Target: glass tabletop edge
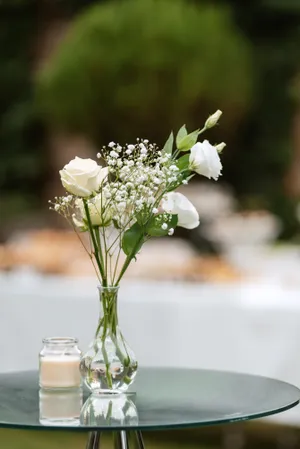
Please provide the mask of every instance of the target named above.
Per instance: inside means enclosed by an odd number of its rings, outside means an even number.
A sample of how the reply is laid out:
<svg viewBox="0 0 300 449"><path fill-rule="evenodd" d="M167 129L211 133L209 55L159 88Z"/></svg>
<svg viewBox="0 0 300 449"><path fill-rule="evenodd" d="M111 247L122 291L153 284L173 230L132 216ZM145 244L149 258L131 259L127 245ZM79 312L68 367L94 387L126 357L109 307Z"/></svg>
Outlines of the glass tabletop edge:
<svg viewBox="0 0 300 449"><path fill-rule="evenodd" d="M244 421L248 421L267 417L287 411L300 404L300 397L298 400L278 409L259 413L254 413L246 417L236 417L211 421L193 422L178 424L150 425L122 426L100 427L102 426L69 426L53 425L49 426L38 424L27 425L19 424L1 423L0 428L7 429L16 429L44 431L54 431L75 432L86 433L94 431L103 432L112 432L125 431L129 432L134 431L158 431L188 429L193 429L197 428L228 424Z"/></svg>

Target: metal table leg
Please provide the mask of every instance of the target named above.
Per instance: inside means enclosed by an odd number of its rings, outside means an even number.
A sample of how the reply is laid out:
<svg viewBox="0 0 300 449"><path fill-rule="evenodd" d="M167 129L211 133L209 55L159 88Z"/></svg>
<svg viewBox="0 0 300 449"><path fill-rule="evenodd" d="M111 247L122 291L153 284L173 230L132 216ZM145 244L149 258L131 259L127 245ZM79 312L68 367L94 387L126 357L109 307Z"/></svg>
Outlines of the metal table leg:
<svg viewBox="0 0 300 449"><path fill-rule="evenodd" d="M114 437L115 449L129 449L128 436L126 431L115 432ZM89 433L89 436L87 444L86 449L100 449L100 439L101 433L96 431ZM145 446L143 441L142 434L140 431L136 431L135 434L137 442L138 448L139 449L145 449Z"/></svg>
<svg viewBox="0 0 300 449"><path fill-rule="evenodd" d="M94 431L95 432L90 432L88 439L87 446L86 444L86 449L100 449L100 438L101 434L100 432Z"/></svg>
<svg viewBox="0 0 300 449"><path fill-rule="evenodd" d="M117 432L115 438L115 447L118 449L129 449L128 437L126 431L119 431L121 432Z"/></svg>
<svg viewBox="0 0 300 449"><path fill-rule="evenodd" d="M137 441L138 447L138 449L145 449L145 447L141 431L136 431L135 433Z"/></svg>
<svg viewBox="0 0 300 449"><path fill-rule="evenodd" d="M129 449L128 439L127 434L124 429L119 432L117 432L116 436L117 444L117 448L120 449Z"/></svg>

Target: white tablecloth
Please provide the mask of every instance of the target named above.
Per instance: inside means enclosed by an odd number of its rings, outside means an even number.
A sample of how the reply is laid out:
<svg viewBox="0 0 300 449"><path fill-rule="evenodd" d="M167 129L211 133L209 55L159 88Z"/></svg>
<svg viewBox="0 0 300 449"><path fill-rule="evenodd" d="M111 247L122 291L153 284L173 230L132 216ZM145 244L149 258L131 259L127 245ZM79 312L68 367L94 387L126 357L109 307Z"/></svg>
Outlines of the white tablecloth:
<svg viewBox="0 0 300 449"><path fill-rule="evenodd" d="M121 327L126 338L134 350L141 365L219 369L264 375L290 382L300 387L300 288L285 288L279 284L202 285L182 283L124 282L120 290L119 306ZM80 346L84 350L92 337L96 326L98 311L97 291L94 279L69 279L57 277L44 277L23 272L0 275L0 348L1 352L0 371L38 369L37 357L43 336L64 335L77 336L80 340ZM300 425L300 406L273 419Z"/></svg>

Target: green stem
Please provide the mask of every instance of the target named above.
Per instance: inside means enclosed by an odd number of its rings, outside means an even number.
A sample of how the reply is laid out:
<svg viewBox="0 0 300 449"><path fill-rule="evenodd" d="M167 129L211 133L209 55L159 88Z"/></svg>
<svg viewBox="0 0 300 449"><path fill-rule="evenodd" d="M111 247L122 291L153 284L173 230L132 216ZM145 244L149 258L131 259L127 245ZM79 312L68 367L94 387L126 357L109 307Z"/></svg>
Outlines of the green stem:
<svg viewBox="0 0 300 449"><path fill-rule="evenodd" d="M105 271L105 266L103 257L102 252L101 242L100 237L100 229L99 227L95 227L95 234L97 243L97 247L99 251L99 254L100 260Z"/></svg>
<svg viewBox="0 0 300 449"><path fill-rule="evenodd" d="M139 247L141 242L145 239L145 232L144 232L136 243L132 251L127 257L122 268L115 284L113 285L118 286L120 281L135 255ZM156 207L160 202L163 196L167 191L164 191L157 199L154 205ZM152 219L153 215L154 214L151 214L148 221L144 224L145 228L143 229L147 229L148 222Z"/></svg>
<svg viewBox="0 0 300 449"><path fill-rule="evenodd" d="M115 345L116 349L116 353L121 361L125 368L128 368L130 363L130 358L126 348L124 339L122 336L122 340L126 354L125 356L118 343L118 338L116 333L113 333L112 329L110 335L110 336Z"/></svg>
<svg viewBox="0 0 300 449"><path fill-rule="evenodd" d="M103 263L105 268L105 272L108 278L108 254L106 240L105 228L103 225L102 229L103 233L103 238L105 255L105 259ZM105 215L105 211L103 207L103 203L102 188L101 190L101 216L104 217ZM98 228L99 238L99 246L100 244L100 228Z"/></svg>
<svg viewBox="0 0 300 449"><path fill-rule="evenodd" d="M95 335L95 338L99 337L98 336L98 334L102 326L104 321L104 317L103 316L99 322Z"/></svg>
<svg viewBox="0 0 300 449"><path fill-rule="evenodd" d="M113 406L112 401L109 401L109 405L106 417L105 418L106 422L107 420L109 425L111 423L112 409Z"/></svg>
<svg viewBox="0 0 300 449"><path fill-rule="evenodd" d="M139 247L141 242L144 238L144 234L143 233L140 239L138 239L138 240L132 251L127 257L121 270L115 285L118 286L118 285L124 274L130 264L136 253Z"/></svg>
<svg viewBox="0 0 300 449"><path fill-rule="evenodd" d="M102 325L103 325L103 332L101 336L101 339L102 343L101 348L106 368L106 374L107 384L109 388L112 388L113 384L112 383L112 377L110 371L109 372L110 366L108 356L105 345L107 333L107 329L109 326L109 322L108 324L109 317L107 313L107 305L106 298L102 297L103 312L103 316L100 321L96 332L97 335L96 340L97 340L98 335Z"/></svg>
<svg viewBox="0 0 300 449"><path fill-rule="evenodd" d="M109 372L109 363L106 351L105 344L106 339L107 335L109 335L116 348L116 352L120 360L127 370L130 364L130 359L125 343L124 339L121 333L118 329L117 306L115 293L110 293L108 292L105 294L102 293L102 302L103 316L100 322L101 326L103 323L103 331L101 336L102 344L103 355L106 367L107 380L111 379L111 376ZM121 338L124 345L125 355L119 344L119 337ZM99 325L97 330L98 332Z"/></svg>
<svg viewBox="0 0 300 449"><path fill-rule="evenodd" d="M130 361L130 357L127 350L124 338L122 333L120 332L121 337L123 344L127 357L127 362L129 366Z"/></svg>
<svg viewBox="0 0 300 449"><path fill-rule="evenodd" d="M111 387L112 389L112 377L110 372L109 371L110 366L107 353L105 346L105 340L103 340L102 344L102 348L103 356L106 368L106 371L107 383L110 389Z"/></svg>
<svg viewBox="0 0 300 449"><path fill-rule="evenodd" d="M86 199L83 199L83 201L85 212L87 219L89 230L93 245L94 249L94 255L99 268L100 273L102 277L102 283L105 287L106 283L106 275L101 262L99 255L101 248L98 248L97 243L93 229L88 206L87 201ZM101 257L102 259L102 255L101 253Z"/></svg>

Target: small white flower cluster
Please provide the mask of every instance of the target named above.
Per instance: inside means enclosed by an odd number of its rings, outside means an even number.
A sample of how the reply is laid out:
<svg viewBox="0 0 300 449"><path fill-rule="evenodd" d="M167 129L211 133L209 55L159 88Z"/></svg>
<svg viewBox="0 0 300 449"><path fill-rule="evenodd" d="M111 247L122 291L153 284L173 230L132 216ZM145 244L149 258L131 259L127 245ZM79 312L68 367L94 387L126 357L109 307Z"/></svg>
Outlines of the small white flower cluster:
<svg viewBox="0 0 300 449"><path fill-rule="evenodd" d="M142 140L138 139L136 145L130 144L123 147L112 142L98 154L99 158L104 158L109 166L109 172L113 180L104 185L102 191L102 195L112 210L113 217L119 222L124 225L124 221L130 221L129 218L143 212L152 213L157 213L160 200L165 191L173 187L177 187L182 181L182 177L177 166L173 163L169 154L164 155L157 148L155 144L149 144L148 140Z"/></svg>
<svg viewBox="0 0 300 449"><path fill-rule="evenodd" d="M51 210L53 210L59 213L64 216L67 216L69 212L69 209L73 207L74 205L74 196L72 195L65 195L67 196L55 197L54 196L54 201L49 200L48 203L51 204L49 208Z"/></svg>
<svg viewBox="0 0 300 449"><path fill-rule="evenodd" d="M159 227L164 231L168 231L168 235L170 235L170 236L174 234L174 228L170 227L170 223L172 219L172 214L164 213L160 213L162 214L158 214L155 218L155 220L157 227Z"/></svg>

